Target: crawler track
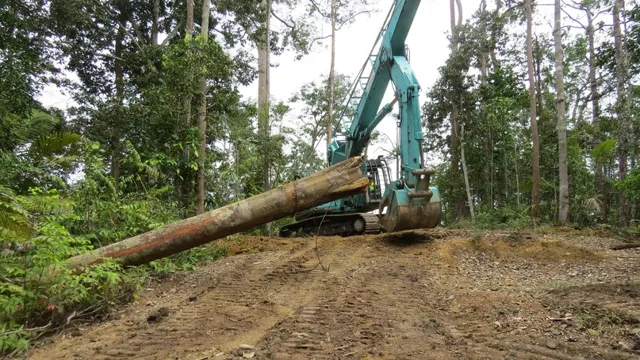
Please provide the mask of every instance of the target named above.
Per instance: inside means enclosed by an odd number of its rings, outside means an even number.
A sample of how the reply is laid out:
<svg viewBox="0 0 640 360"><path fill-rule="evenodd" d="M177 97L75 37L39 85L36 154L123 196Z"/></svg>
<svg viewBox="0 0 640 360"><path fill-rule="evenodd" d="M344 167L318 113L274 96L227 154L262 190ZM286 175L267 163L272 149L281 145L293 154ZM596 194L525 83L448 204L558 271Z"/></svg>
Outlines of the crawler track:
<svg viewBox="0 0 640 360"><path fill-rule="evenodd" d="M298 235L345 236L361 235L370 234L376 234L380 233L381 229L378 216L371 213L353 213L349 214L329 214L311 217L285 227L281 230L280 235L286 237Z"/></svg>

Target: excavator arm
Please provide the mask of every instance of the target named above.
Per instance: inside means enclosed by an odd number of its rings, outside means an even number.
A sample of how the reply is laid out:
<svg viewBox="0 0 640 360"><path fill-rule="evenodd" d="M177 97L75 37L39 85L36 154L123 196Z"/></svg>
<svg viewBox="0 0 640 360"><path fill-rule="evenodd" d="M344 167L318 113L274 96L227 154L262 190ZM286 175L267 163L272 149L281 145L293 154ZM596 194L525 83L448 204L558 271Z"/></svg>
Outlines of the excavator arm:
<svg viewBox="0 0 640 360"><path fill-rule="evenodd" d="M409 63L405 42L421 0L395 0L390 10L368 58L353 84L346 101L345 112L339 115L345 132L336 136L328 146L327 157L330 166L356 156L362 156L374 130L391 111L397 102L399 109L399 119L401 170L397 180L391 181L388 177L388 168L383 160L368 160L362 171L376 182L377 190L384 181L384 192L376 194L373 190L364 195L358 195L325 204L300 214L296 218L299 222L283 229L288 233L304 228L303 233L317 228L317 234L348 234L379 231L380 227L389 232L406 229L435 227L440 222L441 208L438 189L429 185L433 171L423 167L422 144L423 138L419 99L420 86ZM389 83L393 83L394 99L388 104L380 107ZM379 212L375 217L368 213L373 209ZM364 76L364 69L371 68L368 76Z"/></svg>

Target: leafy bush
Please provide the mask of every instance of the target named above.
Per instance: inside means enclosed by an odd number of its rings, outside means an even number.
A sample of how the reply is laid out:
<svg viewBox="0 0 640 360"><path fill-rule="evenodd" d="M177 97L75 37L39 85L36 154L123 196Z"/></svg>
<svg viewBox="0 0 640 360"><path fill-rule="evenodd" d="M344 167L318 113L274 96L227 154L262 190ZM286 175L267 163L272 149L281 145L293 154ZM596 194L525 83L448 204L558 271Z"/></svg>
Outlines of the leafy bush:
<svg viewBox="0 0 640 360"><path fill-rule="evenodd" d="M70 257L92 249L91 243L86 237L72 236L62 224L77 219L71 204L54 191L45 193L34 189L30 197L19 197L4 188L0 200L0 217L23 225L13 227L10 222L3 221L0 226L2 253L0 258L0 306L0 353L23 350L28 346L30 337L38 332L49 331L76 318L82 318L89 313L94 314L104 311L121 300L131 300L132 288L138 285L140 279L122 273L120 266L110 261L90 267L79 274L74 274L66 267L66 261Z"/></svg>
<svg viewBox="0 0 640 360"><path fill-rule="evenodd" d="M475 223L471 223L469 219L457 222L451 227L464 228L471 227L479 229L502 229L511 228L520 229L530 227L532 226L530 214L530 207L526 206L514 207L506 207L495 209L478 209Z"/></svg>
<svg viewBox="0 0 640 360"><path fill-rule="evenodd" d="M148 264L148 266L152 274L157 275L163 275L181 270L181 271L194 270L196 266L201 265L210 261L214 261L223 257L227 256L228 252L226 248L222 248L211 245L191 249L165 258L159 259Z"/></svg>

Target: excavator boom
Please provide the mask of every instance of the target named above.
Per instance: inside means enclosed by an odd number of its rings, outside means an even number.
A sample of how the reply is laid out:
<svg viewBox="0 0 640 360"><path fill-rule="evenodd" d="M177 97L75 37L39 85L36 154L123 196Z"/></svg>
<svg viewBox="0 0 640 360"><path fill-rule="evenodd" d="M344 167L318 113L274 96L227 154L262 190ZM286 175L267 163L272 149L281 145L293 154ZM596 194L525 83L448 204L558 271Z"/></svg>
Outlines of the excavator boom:
<svg viewBox="0 0 640 360"><path fill-rule="evenodd" d="M352 157L363 155L374 129L392 110L397 102L399 109L399 128L401 169L396 180L391 181L389 169L383 158L365 161L362 168L363 174L369 177L373 186L367 193L336 200L298 214L295 223L282 228L281 235L290 235L295 233L325 235L348 235L378 232L382 230L390 232L406 229L436 227L440 220L441 207L438 189L429 185L433 170L424 168L422 148L423 137L419 99L420 86L409 63L405 42L421 0L395 0L379 33L371 52L353 84L346 99L345 112L339 115L344 133L336 135L328 147L327 159L330 166ZM381 107L383 98L390 82L394 84L394 98L390 103ZM365 70L370 68L369 74L365 77ZM370 213L377 210L378 214Z"/></svg>

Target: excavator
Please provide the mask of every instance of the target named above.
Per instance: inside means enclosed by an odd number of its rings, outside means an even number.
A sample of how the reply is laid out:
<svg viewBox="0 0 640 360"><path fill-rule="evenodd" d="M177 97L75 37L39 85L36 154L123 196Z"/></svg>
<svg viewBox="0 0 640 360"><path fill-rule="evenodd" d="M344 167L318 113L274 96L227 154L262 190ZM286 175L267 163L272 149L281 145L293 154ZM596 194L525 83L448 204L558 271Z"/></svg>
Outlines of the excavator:
<svg viewBox="0 0 640 360"><path fill-rule="evenodd" d="M280 236L310 235L331 236L347 236L423 228L433 228L440 222L442 210L438 188L429 184L434 171L424 167L422 145L423 137L419 99L420 86L409 63L409 52L405 42L421 0L394 0L370 53L347 94L344 109L339 115L342 131L334 136L327 149L327 159L329 167L354 156L362 156L376 127L392 111L395 104L399 107L397 124L399 133L399 150L401 166L396 179L392 180L388 164L384 158L366 159L361 167L363 174L369 178L371 185L365 193L339 199L295 214L295 222L281 228ZM380 108L385 93L390 82L393 86L394 100ZM372 69L367 77L364 70L368 68Z"/></svg>

